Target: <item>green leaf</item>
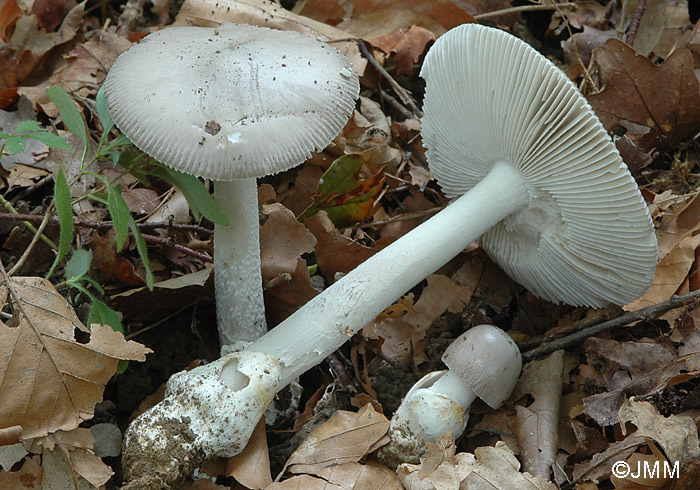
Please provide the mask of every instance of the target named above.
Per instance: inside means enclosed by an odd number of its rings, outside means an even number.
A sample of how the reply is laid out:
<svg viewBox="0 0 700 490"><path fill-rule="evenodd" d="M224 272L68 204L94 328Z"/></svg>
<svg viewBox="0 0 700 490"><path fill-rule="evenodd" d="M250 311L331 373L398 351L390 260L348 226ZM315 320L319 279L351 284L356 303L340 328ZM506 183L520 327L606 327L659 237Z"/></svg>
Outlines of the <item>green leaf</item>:
<svg viewBox="0 0 700 490"><path fill-rule="evenodd" d="M196 177L186 174L159 164L152 171L153 174L162 178L178 188L186 198L194 216L198 221L201 215L216 224L226 226L230 224L228 218L211 196L200 179Z"/></svg>
<svg viewBox="0 0 700 490"><path fill-rule="evenodd" d="M52 148L59 148L70 149L70 146L66 140L62 137L55 134L48 132L42 131L40 132L36 132L26 135L26 138L31 138L40 141L48 146Z"/></svg>
<svg viewBox="0 0 700 490"><path fill-rule="evenodd" d="M20 153L26 149L26 143L24 135L14 135L7 138L4 146L4 150L11 154L15 154Z"/></svg>
<svg viewBox="0 0 700 490"><path fill-rule="evenodd" d="M89 270L92 258L92 254L91 251L83 249L76 249L65 266L65 272L66 280L80 280Z"/></svg>
<svg viewBox="0 0 700 490"><path fill-rule="evenodd" d="M45 91L57 107L65 125L71 132L80 138L83 143L87 146L88 142L87 128L84 120L81 114L71 96L61 87L51 87Z"/></svg>
<svg viewBox="0 0 700 490"><path fill-rule="evenodd" d="M104 133L108 133L114 125L112 118L107 105L107 102L103 87L101 87L98 92L96 96L96 106L99 120L103 128Z"/></svg>
<svg viewBox="0 0 700 490"><path fill-rule="evenodd" d="M121 186L119 183L116 187L111 185L108 186L108 194L107 198L108 206L113 222L116 236L117 248L118 252L122 250L125 241L128 235L129 218L131 217L129 209L121 194Z"/></svg>
<svg viewBox="0 0 700 490"><path fill-rule="evenodd" d="M365 162L365 158L361 155L357 154L350 154L342 156L335 160L323 175L318 186L318 191L322 193L332 193L341 194L353 190L359 186L356 176Z"/></svg>
<svg viewBox="0 0 700 490"><path fill-rule="evenodd" d="M63 259L70 248L73 237L73 215L72 211L70 190L62 168L60 166L55 179L54 194L54 201L59 220L60 230L60 234L59 249L55 259L49 271L46 276L47 279L51 277L55 268Z"/></svg>
<svg viewBox="0 0 700 490"><path fill-rule="evenodd" d="M124 333L119 313L112 309L102 301L92 296L92 307L88 319L88 326L89 326L95 323L109 325L112 329L121 333Z"/></svg>
<svg viewBox="0 0 700 490"><path fill-rule="evenodd" d="M15 130L14 133L28 132L35 131L39 131L43 129L37 121L32 120L28 120L20 123Z"/></svg>
<svg viewBox="0 0 700 490"><path fill-rule="evenodd" d="M135 239L138 251L145 268L146 276L146 284L149 290L153 290L154 284L154 280L149 261L148 256L146 243L132 216L129 216L129 226Z"/></svg>

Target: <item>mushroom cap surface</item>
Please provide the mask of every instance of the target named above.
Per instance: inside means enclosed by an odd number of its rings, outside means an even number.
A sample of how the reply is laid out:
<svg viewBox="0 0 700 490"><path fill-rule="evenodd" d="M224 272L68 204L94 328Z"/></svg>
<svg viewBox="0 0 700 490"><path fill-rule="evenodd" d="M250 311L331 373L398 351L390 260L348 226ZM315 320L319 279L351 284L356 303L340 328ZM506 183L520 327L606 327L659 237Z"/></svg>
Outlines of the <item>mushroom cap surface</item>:
<svg viewBox="0 0 700 490"><path fill-rule="evenodd" d="M500 30L472 23L454 28L439 38L426 56L420 75L426 80L422 134L430 167L446 194L451 197L465 193L479 182L497 161L506 161L519 170L527 186L529 204L499 222L482 236L481 244L493 260L512 277L536 295L550 301L599 307L608 303L625 304L643 294L652 283L657 262L657 241L646 205L633 178L607 133L584 97L562 71L525 42Z"/></svg>
<svg viewBox="0 0 700 490"><path fill-rule="evenodd" d="M455 339L444 352L442 360L447 367L457 375L474 393L491 407L495 409L504 404L513 390L521 372L522 366L521 354L517 346L510 336L501 329L491 325L484 324L473 327Z"/></svg>
<svg viewBox="0 0 700 490"><path fill-rule="evenodd" d="M115 123L139 148L159 161L185 173L216 180L231 180L263 176L286 170L303 162L313 151L325 148L340 131L352 113L359 90L359 80L352 72L350 61L332 47L295 32L226 23L214 28L183 26L166 28L148 36L120 56L110 70L104 84L108 107Z"/></svg>

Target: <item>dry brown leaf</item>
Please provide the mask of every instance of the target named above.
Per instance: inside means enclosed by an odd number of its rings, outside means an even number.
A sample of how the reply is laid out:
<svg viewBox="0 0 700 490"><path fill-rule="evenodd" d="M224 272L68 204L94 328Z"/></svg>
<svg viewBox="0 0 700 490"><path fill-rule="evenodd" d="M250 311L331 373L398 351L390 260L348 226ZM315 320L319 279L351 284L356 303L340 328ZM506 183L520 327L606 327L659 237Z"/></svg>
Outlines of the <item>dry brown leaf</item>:
<svg viewBox="0 0 700 490"><path fill-rule="evenodd" d="M610 479L616 489L623 490L637 490L641 488L645 490L660 490L668 488L671 480L670 476L666 476L665 472L661 469L654 478L650 473L643 470L645 466L649 468L663 468L663 464L666 459L654 454L645 454L634 452L626 461L631 471L626 477L622 478L617 477L613 474ZM642 471L637 471L637 469L642 469Z"/></svg>
<svg viewBox="0 0 700 490"><path fill-rule="evenodd" d="M534 402L528 406L516 406L517 414L517 436L522 458L524 471L549 479L556 457L558 446L559 411L564 375L564 352L560 350L541 360L533 361L524 366L520 379L512 396L515 400L529 394L534 398Z"/></svg>
<svg viewBox="0 0 700 490"><path fill-rule="evenodd" d="M67 432L59 431L34 442L42 447L42 466L44 470L43 478L44 488L72 488L73 482L76 477L81 488L85 488L85 481L95 488L99 488L107 482L113 473L110 467L104 464L101 459L96 456L92 450L94 439L89 429L79 428Z"/></svg>
<svg viewBox="0 0 700 490"><path fill-rule="evenodd" d="M591 337L584 344L584 349L589 357L589 363L600 366L598 380L606 385L607 391L584 398L585 413L593 418L602 426L617 424L619 410L628 395L642 396L662 390L671 378L679 374L687 368L685 360L679 360L678 353L670 345L649 339L641 339L637 341L621 342Z"/></svg>
<svg viewBox="0 0 700 490"><path fill-rule="evenodd" d="M272 483L267 440L265 429L265 421L263 417L259 422L254 430L248 443L242 452L226 461L226 476L231 476L247 488L256 490L265 488Z"/></svg>
<svg viewBox="0 0 700 490"><path fill-rule="evenodd" d="M74 38L83 20L85 1L71 8L64 18L60 28L57 32L48 33L37 26L37 18L33 15L27 15L20 17L17 21L11 38L5 43L0 43L0 87L0 108L4 108L16 100L17 87L37 68L48 53L58 46L66 43Z"/></svg>
<svg viewBox="0 0 700 490"><path fill-rule="evenodd" d="M659 41L662 35L666 25L666 0L647 0L643 14L632 47L639 53L646 56L650 54Z"/></svg>
<svg viewBox="0 0 700 490"><path fill-rule="evenodd" d="M588 96L589 101L608 131L622 125L627 131L627 135L645 152L653 151L662 152L695 135L700 129L700 86L694 73L691 52L685 48L677 49L662 65L657 66L623 42L616 39L609 39L605 45L594 52L606 88L600 93ZM633 162L625 160L634 172L639 168Z"/></svg>
<svg viewBox="0 0 700 490"><path fill-rule="evenodd" d="M540 477L520 472L520 464L510 449L502 441L493 446L483 446L476 449L474 455L467 453L454 454L454 449L443 448L444 454L439 454L435 445L430 445L435 460L426 465L431 457L430 453L422 465L401 464L397 470L398 478L407 490L513 490L555 490L557 486ZM458 486L453 485L456 477Z"/></svg>
<svg viewBox="0 0 700 490"><path fill-rule="evenodd" d="M355 462L352 462L324 468L316 474L331 484L339 486L345 490L404 490L397 478L395 473L384 466L377 464L360 464Z"/></svg>
<svg viewBox="0 0 700 490"><path fill-rule="evenodd" d="M574 465L573 478L574 481L591 481L595 483L610 476L612 467L615 462L625 460L640 446L645 444L647 440L634 434L622 440L611 445L604 451L596 454L588 461Z"/></svg>
<svg viewBox="0 0 700 490"><path fill-rule="evenodd" d="M3 350L0 360L0 411L3 415L2 427L18 425L22 427L24 439L43 436L58 430L70 430L76 428L79 423L92 417L95 404L101 400L105 385L116 371L118 359L142 360L151 350L133 341L126 341L121 334L104 325L93 324L89 343L83 345L75 341L74 330L87 330L68 303L47 280L36 277L12 277L0 286L0 297L7 311L13 311L13 318L0 323L0 346ZM12 307L7 304L11 299Z"/></svg>
<svg viewBox="0 0 700 490"><path fill-rule="evenodd" d="M363 328L362 333L365 338L383 338L382 353L392 360L408 364L413 361L417 364L428 360L424 352L426 340L425 335L430 325L448 309L453 312L461 311L464 304L468 303L471 297L472 290L443 275L434 274L427 277L428 284L421 293L420 297L409 311L404 309L401 315L387 315L381 314L375 319Z"/></svg>
<svg viewBox="0 0 700 490"><path fill-rule="evenodd" d="M625 423L630 422L638 428L632 435L639 437L650 438L661 446L671 463L678 462L682 463L700 456L700 444L698 436L698 430L693 419L686 415L671 415L667 417L660 415L657 409L649 402L635 400L633 396L623 404L619 412L619 418L622 434L626 435Z"/></svg>
<svg viewBox="0 0 700 490"><path fill-rule="evenodd" d="M265 490L346 490L342 487L337 485L331 484L325 480L308 475L297 475L299 476L294 476L282 482L275 482L268 486Z"/></svg>
<svg viewBox="0 0 700 490"><path fill-rule="evenodd" d="M372 13L382 10L400 8L433 19L441 24L446 30L463 23L475 21L466 11L456 6L451 0L353 0L349 2L338 0L304 0L295 10L299 13L325 23L335 25L366 13ZM384 24L390 19L385 17ZM400 27L408 27L409 24Z"/></svg>
<svg viewBox="0 0 700 490"><path fill-rule="evenodd" d="M263 206L263 211L268 217L260 230L260 245L262 276L264 282L272 280L281 274L290 274L294 272L297 266L297 259L304 253L312 252L317 241L313 234L301 223L297 220L292 212L278 203Z"/></svg>
<svg viewBox="0 0 700 490"><path fill-rule="evenodd" d="M421 57L426 50L428 44L435 41L436 37L433 33L419 26L413 25L408 28L403 28L387 34L381 37L369 40L368 42L388 55L395 54L394 61L396 75L405 75L412 76L414 71L414 64L418 63Z"/></svg>
<svg viewBox="0 0 700 490"><path fill-rule="evenodd" d="M246 23L251 25L299 32L313 38L318 38L324 41L339 39L348 39L352 37L348 33L326 24L304 16L298 15L283 8L276 3L266 0L185 0L180 9L174 25L216 26L223 22ZM363 75L367 62L360 53L356 43L351 40L341 42L334 42L333 46L346 56L352 63L354 72L359 76Z"/></svg>
<svg viewBox="0 0 700 490"><path fill-rule="evenodd" d="M367 247L341 234L335 227L325 211L320 211L315 215L305 220L305 224L318 241L315 249L315 253L318 265L322 272L330 281L334 281L337 273L347 273L379 250L394 240L390 238L383 238L376 242L373 248Z"/></svg>
<svg viewBox="0 0 700 490"><path fill-rule="evenodd" d="M0 488L11 490L44 490L42 479L43 479L44 470L40 464L39 455L34 457L26 458L21 467L18 471L8 471L0 470Z"/></svg>
<svg viewBox="0 0 700 490"><path fill-rule="evenodd" d="M357 412L338 411L328 420L314 429L290 457L285 466L292 473L309 473L314 474L326 467L351 462L357 462L366 454L369 448L387 432L389 426L389 422L384 415L377 413L369 403Z"/></svg>

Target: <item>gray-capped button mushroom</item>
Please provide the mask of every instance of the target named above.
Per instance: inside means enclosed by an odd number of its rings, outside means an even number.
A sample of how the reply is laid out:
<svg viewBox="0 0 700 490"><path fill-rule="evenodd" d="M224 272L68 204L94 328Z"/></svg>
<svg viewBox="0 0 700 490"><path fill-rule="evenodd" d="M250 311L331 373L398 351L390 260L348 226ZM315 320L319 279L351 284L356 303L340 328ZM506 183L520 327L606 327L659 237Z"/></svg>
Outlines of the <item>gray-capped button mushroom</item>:
<svg viewBox="0 0 700 490"><path fill-rule="evenodd" d="M392 418L389 432L392 442L381 450L382 458L389 464L394 465L404 462L417 463L427 450L427 444L448 433L454 438L459 437L465 429L471 404L478 397L495 409L504 404L515 386L521 372L522 364L520 353L512 339L500 329L491 325L480 325L472 328L455 339L446 350L442 359L449 369L429 373L415 383L406 395Z"/></svg>
<svg viewBox="0 0 700 490"><path fill-rule="evenodd" d="M286 170L303 162L313 151L325 148L340 131L351 114L359 91L359 83L347 59L332 47L297 33L229 23L213 28L183 26L164 29L148 36L119 57L108 74L104 87L109 109L116 124L134 144L157 160L180 171L216 181L216 200L229 218L230 226L215 226L215 278L218 322L222 347L254 340L266 331L260 269L259 225L256 178Z"/></svg>

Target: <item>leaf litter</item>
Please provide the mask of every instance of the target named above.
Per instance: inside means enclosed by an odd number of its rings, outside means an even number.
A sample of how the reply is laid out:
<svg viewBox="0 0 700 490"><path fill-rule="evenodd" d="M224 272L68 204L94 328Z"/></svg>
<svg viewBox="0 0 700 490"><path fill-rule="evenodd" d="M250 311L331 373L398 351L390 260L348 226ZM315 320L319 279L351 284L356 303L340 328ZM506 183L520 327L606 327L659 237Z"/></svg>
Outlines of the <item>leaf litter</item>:
<svg viewBox="0 0 700 490"><path fill-rule="evenodd" d="M625 7L578 1L573 7L524 13L512 10L510 2L361 0L350 2L302 1L290 11L260 0L221 3L208 0L186 0L179 10L161 1L151 14L131 1L120 17L110 4L105 11L113 26L83 4L6 0L0 10L0 131L9 132L25 120L40 120L66 138L72 149L56 149L28 139L27 152L1 155L0 185L16 210L43 219L42 187L63 169L69 181L76 227L73 248L93 251L86 275L104 290L89 289L120 317L128 338L141 337L158 355L114 378L120 359L143 360L148 349L101 324L85 327L85 297L39 277L50 265L54 256L43 242L30 251L19 276L8 277L0 289L5 307L0 330L0 442L0 486L9 488L21 481L43 489L46 481L71 483L75 474L81 488L103 488L113 471L95 456L85 426L94 415L126 421L133 407L170 375L207 350L195 344L166 346L168 332L187 332L196 343L212 337L211 225L162 171L150 173L132 149L95 164L95 175L82 174L82 140L70 134L45 89L58 84L72 94L91 133L87 158L92 160L103 128L93 100L115 58L149 31L171 23L205 25L228 21L295 30L330 41L350 58L365 87L356 112L335 142L297 169L261 181L261 250L268 323L275 325L330 284L447 204L430 172L420 142L418 116L409 103L420 103L423 88L416 72L433 40L455 25L484 19L516 34L555 58L582 88L640 184L656 226L660 249L658 272L649 292L624 308L630 312L700 289L698 113L700 92L696 74L700 42L686 5L678 2L622 2ZM447 343L470 326L489 321L509 331L519 342L567 335L585 321L601 321L590 311L540 302L510 280L474 244L374 320L330 361L302 377L305 411L291 409L288 420L258 431L241 463L213 464L202 472L229 480L197 480L187 488L411 488L554 488L554 484L585 488L691 488L700 475L697 422L700 418L699 309L692 304L590 338L574 347L528 363L514 395L505 407L495 411L475 402L465 438L437 441L420 465L386 468L375 461L372 453L386 438L388 391L404 392L426 371L442 368L439 358ZM145 270L131 236L118 251L107 207L84 196L99 187L101 176L119 185L126 208L142 228L161 240L149 242L150 269L156 276L152 293L144 286ZM680 477L643 480L612 475L614 461L651 465L679 461ZM33 234L18 221L4 218L2 263L13 265L32 242ZM387 80L361 52L353 37L363 38L373 59L394 78ZM58 226L49 223L46 234L58 240ZM118 407L104 410L99 402L103 397ZM547 33L533 29L534 17ZM107 224L99 231L82 225ZM214 359L216 345L203 357Z"/></svg>

